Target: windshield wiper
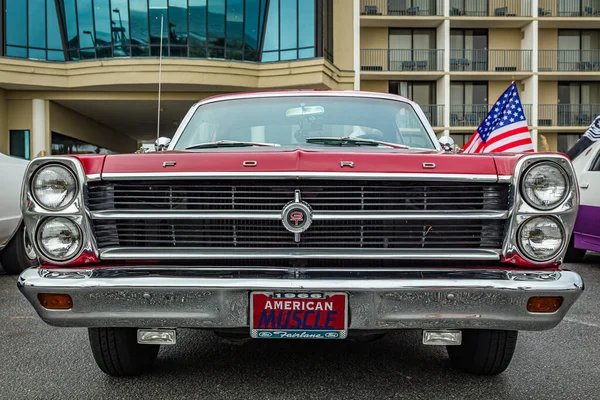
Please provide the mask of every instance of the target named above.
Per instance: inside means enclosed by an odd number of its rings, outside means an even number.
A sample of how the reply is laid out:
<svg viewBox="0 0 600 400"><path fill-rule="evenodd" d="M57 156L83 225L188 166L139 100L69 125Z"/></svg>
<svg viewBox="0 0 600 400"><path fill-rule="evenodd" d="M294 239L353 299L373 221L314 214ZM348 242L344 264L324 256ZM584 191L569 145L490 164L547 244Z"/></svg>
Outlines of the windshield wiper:
<svg viewBox="0 0 600 400"><path fill-rule="evenodd" d="M386 146L399 149L408 149L409 147L405 145L363 138L341 137L312 137L306 139L306 143L321 143L327 145L338 145L351 144L358 145L363 144L375 146L380 145Z"/></svg>
<svg viewBox="0 0 600 400"><path fill-rule="evenodd" d="M230 147L268 147L279 146L279 144L271 143L266 143L243 141L218 140L220 141L202 143L191 145L186 147L185 150L200 149L207 148Z"/></svg>

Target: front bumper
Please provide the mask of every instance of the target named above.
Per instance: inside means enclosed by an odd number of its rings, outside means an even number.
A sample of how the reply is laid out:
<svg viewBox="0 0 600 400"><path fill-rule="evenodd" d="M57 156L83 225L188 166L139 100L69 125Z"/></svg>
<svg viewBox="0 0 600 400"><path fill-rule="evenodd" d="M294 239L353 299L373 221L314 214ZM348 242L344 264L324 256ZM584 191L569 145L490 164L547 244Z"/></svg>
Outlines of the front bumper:
<svg viewBox="0 0 600 400"><path fill-rule="evenodd" d="M467 269L430 269L418 270L378 269L357 271L349 269L241 268L173 267L119 267L84 269L52 269L34 268L23 271L17 285L46 323L56 326L83 327L135 327L139 328L182 327L216 329L243 328L249 326L249 291L256 291L329 291L347 292L349 299L349 330L421 329L467 329L546 330L557 325L583 291L583 281L577 273L569 271L514 271ZM535 296L561 296L565 299L559 310L553 313L529 313L526 308L529 298ZM38 293L67 293L73 298L72 310L48 310L40 305Z"/></svg>

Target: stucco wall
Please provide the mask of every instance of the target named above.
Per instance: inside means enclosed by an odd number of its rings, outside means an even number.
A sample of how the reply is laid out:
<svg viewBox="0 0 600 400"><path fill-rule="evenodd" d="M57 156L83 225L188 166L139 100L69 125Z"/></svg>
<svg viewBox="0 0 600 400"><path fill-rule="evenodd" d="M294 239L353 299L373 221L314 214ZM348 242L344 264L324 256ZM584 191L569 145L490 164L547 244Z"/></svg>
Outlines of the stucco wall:
<svg viewBox="0 0 600 400"><path fill-rule="evenodd" d="M8 154L9 148L8 122L7 101L6 102L5 91L2 89L0 89L0 152Z"/></svg>
<svg viewBox="0 0 600 400"><path fill-rule="evenodd" d="M493 28L488 30L488 49L510 49L521 50L521 41L523 38L523 34L520 28L516 29L511 29Z"/></svg>
<svg viewBox="0 0 600 400"><path fill-rule="evenodd" d="M498 98L508 87L511 83L510 79L509 81L488 81L488 104L494 104ZM523 101L522 93L524 89L524 85L519 81L517 83L517 88Z"/></svg>
<svg viewBox="0 0 600 400"><path fill-rule="evenodd" d="M387 80L382 80L380 81L361 81L361 90L366 91L385 93L388 93L389 89L389 85Z"/></svg>
<svg viewBox="0 0 600 400"><path fill-rule="evenodd" d="M360 34L360 49L388 49L389 37L388 28L382 27L362 27Z"/></svg>
<svg viewBox="0 0 600 400"><path fill-rule="evenodd" d="M558 47L558 29L552 28L554 29L539 29L538 35L539 41L539 50L556 50Z"/></svg>
<svg viewBox="0 0 600 400"><path fill-rule="evenodd" d="M346 0L334 0L333 6L335 11L333 14L333 30L334 56L333 60L335 65L342 70L354 70L354 17L353 2Z"/></svg>
<svg viewBox="0 0 600 400"><path fill-rule="evenodd" d="M119 132L114 131L98 122L84 116L54 102L49 102L50 128L51 131L63 134L98 146L107 148L114 151L126 153L127 152L134 152L137 148L137 142L128 136Z"/></svg>

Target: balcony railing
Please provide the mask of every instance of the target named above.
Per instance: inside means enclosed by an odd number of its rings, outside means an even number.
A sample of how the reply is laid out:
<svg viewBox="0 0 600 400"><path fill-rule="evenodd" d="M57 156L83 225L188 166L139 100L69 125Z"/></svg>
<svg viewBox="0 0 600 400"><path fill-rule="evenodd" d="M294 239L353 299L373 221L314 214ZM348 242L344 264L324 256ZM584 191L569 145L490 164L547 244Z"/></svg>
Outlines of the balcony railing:
<svg viewBox="0 0 600 400"><path fill-rule="evenodd" d="M538 13L539 17L600 17L600 0L538 0Z"/></svg>
<svg viewBox="0 0 600 400"><path fill-rule="evenodd" d="M539 50L539 72L549 71L570 72L587 72L600 71L600 49L588 50Z"/></svg>
<svg viewBox="0 0 600 400"><path fill-rule="evenodd" d="M493 17L522 17L531 16L531 0L451 0L450 5L450 16L470 16Z"/></svg>
<svg viewBox="0 0 600 400"><path fill-rule="evenodd" d="M462 105L450 105L450 126L455 127L478 127L480 123L484 120L488 113L495 104L464 104ZM531 104L523 104L523 107L526 118L530 115L531 108ZM528 118L528 122L531 126L531 122Z"/></svg>
<svg viewBox="0 0 600 400"><path fill-rule="evenodd" d="M376 16L433 16L442 15L443 11L442 0L361 0L361 4L360 9L361 15Z"/></svg>
<svg viewBox="0 0 600 400"><path fill-rule="evenodd" d="M422 50L370 49L361 49L361 71L383 71L406 72L418 72L439 71L443 71L443 50L430 49Z"/></svg>
<svg viewBox="0 0 600 400"><path fill-rule="evenodd" d="M531 50L491 50L469 49L463 49L459 50L451 50L450 57L450 71L469 71L516 72L531 71Z"/></svg>
<svg viewBox="0 0 600 400"><path fill-rule="evenodd" d="M585 127L589 126L597 115L600 114L600 104L539 104L538 122L538 126L561 126L565 127L570 126Z"/></svg>
<svg viewBox="0 0 600 400"><path fill-rule="evenodd" d="M443 115L444 105L437 105L419 104L425 115L429 121L431 125L435 127L444 126L443 119Z"/></svg>

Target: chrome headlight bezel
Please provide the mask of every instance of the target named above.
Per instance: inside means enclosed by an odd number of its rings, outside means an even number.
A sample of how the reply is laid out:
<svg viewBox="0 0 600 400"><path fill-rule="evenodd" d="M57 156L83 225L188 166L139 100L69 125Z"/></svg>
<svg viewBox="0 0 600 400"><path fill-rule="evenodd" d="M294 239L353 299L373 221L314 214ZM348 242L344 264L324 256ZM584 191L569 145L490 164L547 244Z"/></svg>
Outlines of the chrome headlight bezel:
<svg viewBox="0 0 600 400"><path fill-rule="evenodd" d="M520 192L523 199L526 203L535 209L540 210L551 210L556 208L564 202L568 196L571 189L569 177L565 169L555 162L551 161L540 161L535 163L534 163L525 169L520 180L519 185ZM563 179L565 184L563 193L559 200L551 204L547 205L536 203L533 199L528 196L525 186L526 179L532 171L541 166L548 166L556 169Z"/></svg>
<svg viewBox="0 0 600 400"><path fill-rule="evenodd" d="M521 254L529 259L538 263L548 262L554 260L565 249L567 241L565 239L565 230L563 224L555 217L547 215L537 215L526 219L519 226L516 233L517 242L516 244ZM548 256L543 258L538 257L526 250L523 245L521 237L523 230L526 226L536 220L541 220L539 219L553 221L560 232L561 240L560 246L552 253Z"/></svg>
<svg viewBox="0 0 600 400"><path fill-rule="evenodd" d="M83 247L84 239L84 235L79 225L72 219L67 217L61 216L54 216L52 217L45 218L39 222L37 230L35 235L37 246L44 257L49 260L59 262L64 262L76 258L80 253ZM79 235L79 243L74 250L69 256L65 257L58 257L52 254L43 246L42 237L43 232L45 225L54 220L65 220L74 227L74 231Z"/></svg>
<svg viewBox="0 0 600 400"><path fill-rule="evenodd" d="M32 176L30 182L30 188L32 199L41 207L51 212L55 212L64 210L73 204L77 200L79 193L79 184L78 180L76 176L71 169L64 165L57 163L49 163L37 169ZM42 201L36 193L35 189L36 181L40 174L50 168L58 168L66 171L68 175L70 175L73 180L73 193L68 201L58 207L52 207Z"/></svg>

